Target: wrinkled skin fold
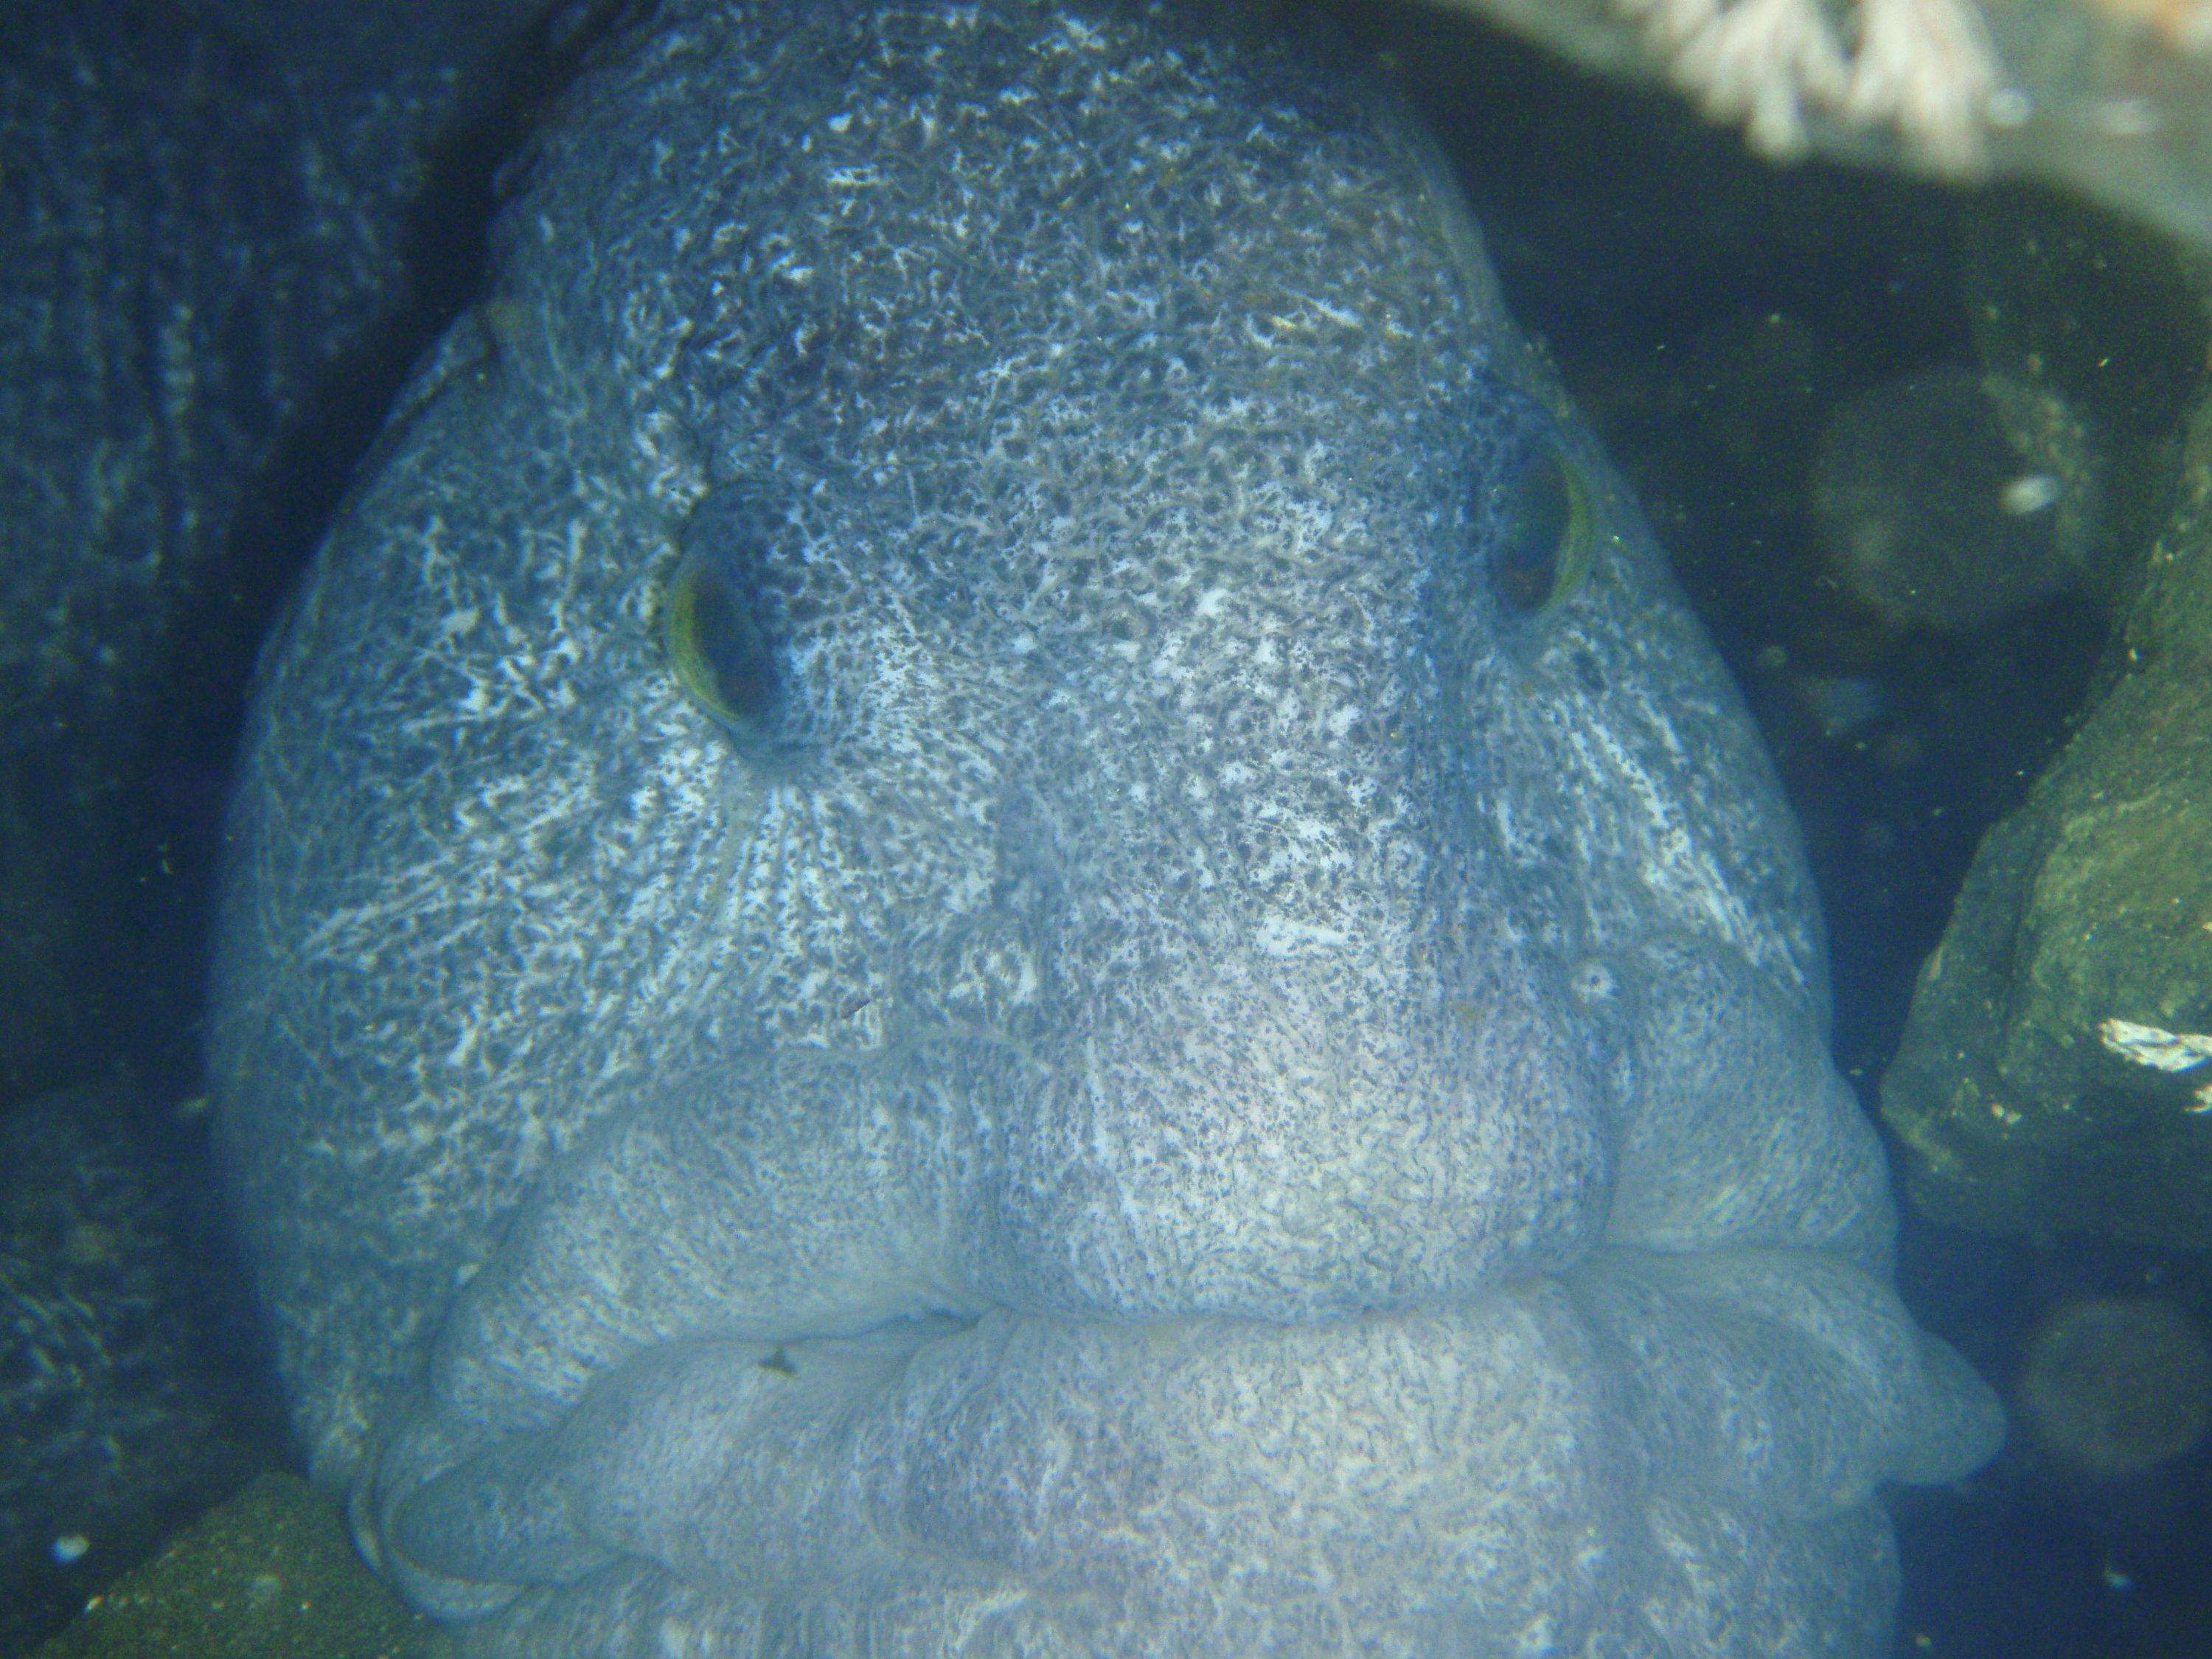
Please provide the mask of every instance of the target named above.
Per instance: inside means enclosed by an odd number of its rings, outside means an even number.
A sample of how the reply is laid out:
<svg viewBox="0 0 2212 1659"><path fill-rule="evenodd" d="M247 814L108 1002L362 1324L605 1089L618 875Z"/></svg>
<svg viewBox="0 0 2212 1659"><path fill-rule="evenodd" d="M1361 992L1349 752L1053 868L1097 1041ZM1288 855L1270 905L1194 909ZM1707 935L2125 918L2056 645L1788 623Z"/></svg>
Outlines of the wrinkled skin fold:
<svg viewBox="0 0 2212 1659"><path fill-rule="evenodd" d="M490 292L418 374L264 665L237 811L210 1037L226 1152L301 1431L374 1563L475 1654L1874 1654L1886 1650L1896 1570L1877 1484L1954 1479L1992 1451L2002 1422L1988 1392L1896 1302L1881 1147L1826 1058L1822 947L1796 838L1740 708L1627 500L1499 311L1474 231L1414 136L1328 47L1117 9L732 6L678 0L611 45L547 121L499 222ZM690 702L666 653L696 608L737 615L710 674L743 708ZM1565 506L1529 529L1532 476Z"/></svg>

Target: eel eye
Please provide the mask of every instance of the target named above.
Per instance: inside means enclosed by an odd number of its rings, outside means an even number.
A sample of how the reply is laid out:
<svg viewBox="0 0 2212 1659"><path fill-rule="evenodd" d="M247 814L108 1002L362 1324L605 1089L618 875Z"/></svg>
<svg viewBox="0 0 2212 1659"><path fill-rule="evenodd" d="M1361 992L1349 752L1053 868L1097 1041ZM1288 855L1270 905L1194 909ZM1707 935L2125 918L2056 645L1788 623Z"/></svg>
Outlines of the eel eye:
<svg viewBox="0 0 2212 1659"><path fill-rule="evenodd" d="M1489 560L1490 579L1499 600L1511 611L1528 616L1554 605L1573 592L1589 567L1593 534L1588 490L1578 467L1554 438L1538 439L1525 461L1509 479L1494 488L1495 532Z"/></svg>
<svg viewBox="0 0 2212 1659"><path fill-rule="evenodd" d="M684 556L670 581L662 602L662 634L672 673L690 697L711 718L742 741L762 739L778 698L779 684L773 657L751 594L732 572L727 561L696 550Z"/></svg>

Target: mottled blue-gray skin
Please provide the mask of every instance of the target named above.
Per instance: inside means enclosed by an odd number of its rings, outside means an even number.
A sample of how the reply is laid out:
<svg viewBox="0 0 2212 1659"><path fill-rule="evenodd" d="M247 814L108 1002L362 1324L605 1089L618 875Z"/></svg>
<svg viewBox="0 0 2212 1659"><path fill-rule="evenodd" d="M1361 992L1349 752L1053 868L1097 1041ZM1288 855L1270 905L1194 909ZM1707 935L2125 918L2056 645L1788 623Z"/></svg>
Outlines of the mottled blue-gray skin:
<svg viewBox="0 0 2212 1659"><path fill-rule="evenodd" d="M1621 489L1502 317L1471 226L1414 137L1322 49L1123 12L679 3L609 51L551 119L500 223L490 294L422 373L264 665L223 931L213 1046L228 1155L301 1431L379 1565L481 1655L1798 1655L1885 1651L1896 1570L1877 1482L1953 1478L1992 1449L1995 1404L1887 1288L1890 1213L1879 1146L1826 1059L1821 943L1796 837L1737 701ZM657 631L669 576L688 557L744 595L781 688L760 720L726 729L678 690ZM1534 610L1494 576L1517 478L1551 446L1570 457L1591 515L1588 573Z"/></svg>

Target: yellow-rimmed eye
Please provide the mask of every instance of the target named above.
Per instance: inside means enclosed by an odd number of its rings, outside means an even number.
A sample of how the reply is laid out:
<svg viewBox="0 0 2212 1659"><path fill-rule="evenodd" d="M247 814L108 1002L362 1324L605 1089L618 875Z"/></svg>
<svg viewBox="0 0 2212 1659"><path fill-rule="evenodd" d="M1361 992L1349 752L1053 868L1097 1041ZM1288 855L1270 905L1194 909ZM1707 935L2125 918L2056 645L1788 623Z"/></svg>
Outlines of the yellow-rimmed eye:
<svg viewBox="0 0 2212 1659"><path fill-rule="evenodd" d="M1554 605L1575 590L1589 568L1594 536L1589 491L1578 466L1555 440L1547 436L1538 441L1516 472L1499 487L1489 568L1493 590L1508 610L1525 616Z"/></svg>
<svg viewBox="0 0 2212 1659"><path fill-rule="evenodd" d="M672 672L692 701L717 722L742 738L759 737L775 702L778 686L773 658L754 608L725 562L695 552L684 557L669 582L661 606L662 636Z"/></svg>

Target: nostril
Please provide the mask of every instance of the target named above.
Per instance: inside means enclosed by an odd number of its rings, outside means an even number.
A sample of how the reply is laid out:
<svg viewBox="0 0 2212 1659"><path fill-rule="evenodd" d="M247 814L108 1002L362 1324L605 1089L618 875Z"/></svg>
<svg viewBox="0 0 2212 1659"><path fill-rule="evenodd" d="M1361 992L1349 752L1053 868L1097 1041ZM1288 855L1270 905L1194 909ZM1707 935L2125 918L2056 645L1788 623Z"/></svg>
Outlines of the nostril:
<svg viewBox="0 0 2212 1659"><path fill-rule="evenodd" d="M1569 977L1570 993L1586 1007L1611 1002L1620 992L1619 981L1612 968L1600 959L1586 958L1575 965Z"/></svg>

